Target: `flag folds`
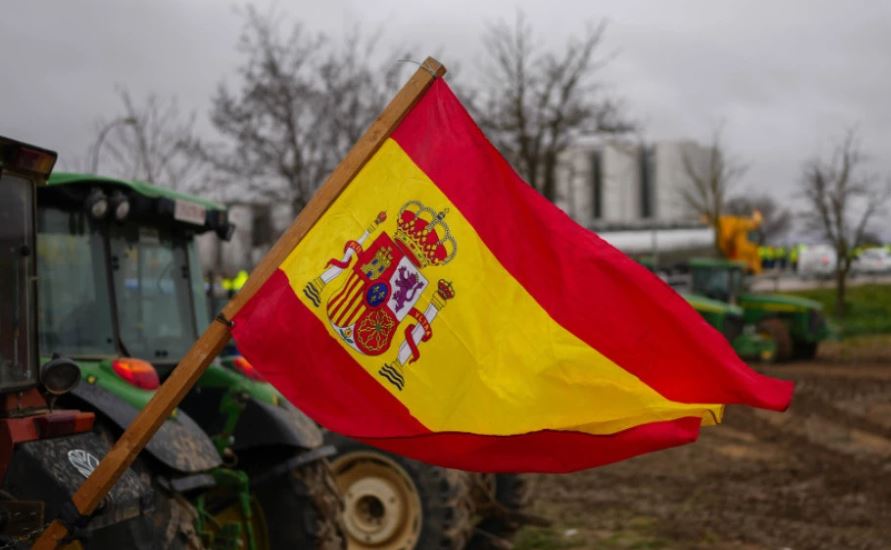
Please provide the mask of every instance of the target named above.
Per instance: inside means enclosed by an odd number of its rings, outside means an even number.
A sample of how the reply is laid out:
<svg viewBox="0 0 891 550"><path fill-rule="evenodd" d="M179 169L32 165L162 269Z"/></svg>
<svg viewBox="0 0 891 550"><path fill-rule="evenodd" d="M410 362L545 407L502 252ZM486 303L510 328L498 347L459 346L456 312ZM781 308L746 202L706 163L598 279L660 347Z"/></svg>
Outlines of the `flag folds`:
<svg viewBox="0 0 891 550"><path fill-rule="evenodd" d="M437 79L384 143L275 272L234 318L233 334L243 355L296 406L330 429L404 455L445 466L482 471L571 471L693 441L701 426L720 422L724 403L783 410L791 402L792 384L760 375L741 362L724 339L664 283L551 205L518 177L480 131L443 80Z"/></svg>

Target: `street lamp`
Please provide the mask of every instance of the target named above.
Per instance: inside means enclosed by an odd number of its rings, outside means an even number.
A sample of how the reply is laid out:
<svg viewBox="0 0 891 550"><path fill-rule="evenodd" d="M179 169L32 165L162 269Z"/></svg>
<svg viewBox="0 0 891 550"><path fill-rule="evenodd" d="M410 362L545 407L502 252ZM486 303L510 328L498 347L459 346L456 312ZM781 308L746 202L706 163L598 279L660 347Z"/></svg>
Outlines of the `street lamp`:
<svg viewBox="0 0 891 550"><path fill-rule="evenodd" d="M93 146L91 168L91 173L96 174L98 169L100 149L108 133L114 128L121 125L127 125L134 126L138 124L138 120L134 117L122 117L113 120L104 126L100 131L96 141Z"/></svg>

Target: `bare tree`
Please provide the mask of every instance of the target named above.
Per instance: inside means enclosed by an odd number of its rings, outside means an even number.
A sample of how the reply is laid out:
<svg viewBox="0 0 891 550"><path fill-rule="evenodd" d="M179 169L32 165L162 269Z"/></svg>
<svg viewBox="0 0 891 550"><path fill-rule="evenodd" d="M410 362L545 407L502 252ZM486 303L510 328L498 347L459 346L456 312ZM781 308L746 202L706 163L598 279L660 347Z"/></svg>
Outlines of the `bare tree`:
<svg viewBox="0 0 891 550"><path fill-rule="evenodd" d="M396 86L401 66L392 60L379 66L374 63L376 39L363 37L357 28L343 44L336 44L326 36L309 32L297 22L284 32L281 18L272 13L264 15L249 7L238 48L245 58L239 70L239 86L235 91L221 84L214 99L211 117L213 124L226 141L222 143L195 143L195 150L214 167L223 178L246 192L291 202L298 211L303 207L317 187L380 111Z"/></svg>
<svg viewBox="0 0 891 550"><path fill-rule="evenodd" d="M846 284L853 258L853 251L866 241L870 221L882 211L891 193L891 185L881 183L875 175L864 172L865 157L861 150L856 130L849 130L835 148L829 159L815 158L805 163L800 188L809 206L801 215L808 228L818 232L831 243L836 252L835 278L836 282L836 315L843 317L846 312Z"/></svg>
<svg viewBox="0 0 891 550"><path fill-rule="evenodd" d="M722 253L720 245L720 218L724 214L729 192L735 182L745 172L746 167L728 156L723 145L721 128L719 127L713 133L711 141L705 152L704 158L695 159L686 151L682 157L683 169L689 183L681 192L681 197L691 211L702 218L705 222L715 228L715 249L718 254Z"/></svg>
<svg viewBox="0 0 891 550"><path fill-rule="evenodd" d="M724 209L727 215L750 216L756 211L761 212L762 220L757 232L757 243L761 245L778 242L789 230L791 226L792 217L789 210L781 207L775 199L768 195L758 195L754 196L737 196L728 200Z"/></svg>
<svg viewBox="0 0 891 550"><path fill-rule="evenodd" d="M605 95L602 84L594 78L606 62L596 57L602 43L606 25L603 21L596 25L590 25L581 37L570 37L561 52L544 51L535 43L533 30L520 12L512 26L502 21L490 26L484 41L488 58L482 89L473 91L474 111L481 125L523 178L549 200L555 200L558 157L579 134L624 131L632 128L617 102Z"/></svg>
<svg viewBox="0 0 891 550"><path fill-rule="evenodd" d="M195 114L183 115L175 98L163 99L151 93L142 104L137 104L126 89L120 88L118 92L124 111L118 116L108 121L102 120L97 125L97 137L92 147L91 171L110 175L164 184L179 189L189 188L195 181L202 168L200 159L191 153L189 145L194 139Z"/></svg>

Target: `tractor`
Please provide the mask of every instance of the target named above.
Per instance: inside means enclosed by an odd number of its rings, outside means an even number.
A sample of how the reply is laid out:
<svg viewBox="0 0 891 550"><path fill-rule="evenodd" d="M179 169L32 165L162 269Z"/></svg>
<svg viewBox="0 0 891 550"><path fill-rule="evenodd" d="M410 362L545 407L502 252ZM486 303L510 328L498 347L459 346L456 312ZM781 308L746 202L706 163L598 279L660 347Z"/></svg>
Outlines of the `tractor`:
<svg viewBox="0 0 891 550"><path fill-rule="evenodd" d="M746 288L746 262L733 260L701 258L689 261L691 275L691 293L713 300L737 306L742 309L744 325L769 338L775 344L775 360L808 359L815 357L819 342L829 337L829 330L821 305L817 302L796 296L777 294L758 294L748 292Z"/></svg>
<svg viewBox="0 0 891 550"><path fill-rule="evenodd" d="M65 403L95 412L103 421L109 439L115 439L150 398L209 323L204 282L195 245L195 236L210 231L227 240L234 229L222 205L146 183L91 175L55 173L38 195L38 262L45 277L40 280L40 348L44 355L57 350L76 360L85 383L65 396ZM248 362L237 360L213 363L150 442L144 451L147 473L169 492L187 496L196 535L207 546L218 548L343 548L344 540L340 525L340 500L326 459L336 451L324 441L319 428L257 375Z"/></svg>
<svg viewBox="0 0 891 550"><path fill-rule="evenodd" d="M38 282L44 274L38 267L36 233L36 194L43 188L55 162L56 153L6 138L0 138L0 484L0 548L27 548L50 521L58 518L70 529L65 548L157 548L157 526L172 534L188 519L183 506L168 497L167 491L144 473L145 462L138 460L124 472L98 510L89 517L81 517L70 498L110 448L110 441L105 436L106 423L89 406L83 407L69 398L81 386L81 371L60 346L45 348L43 361L38 350Z"/></svg>
<svg viewBox="0 0 891 550"><path fill-rule="evenodd" d="M776 358L776 343L770 338L758 333L751 325L746 325L744 318L744 311L739 305L718 299L707 297L690 289L689 265L680 265L678 271L660 269L652 259L647 257L637 260L645 267L676 289L689 305L694 309L714 328L724 336L741 358L770 362Z"/></svg>
<svg viewBox="0 0 891 550"><path fill-rule="evenodd" d="M744 311L740 306L688 292L681 292L681 296L711 325L725 336L739 356L744 359L752 359L767 362L773 361L776 356L776 344L772 339L756 332L752 326L746 325Z"/></svg>

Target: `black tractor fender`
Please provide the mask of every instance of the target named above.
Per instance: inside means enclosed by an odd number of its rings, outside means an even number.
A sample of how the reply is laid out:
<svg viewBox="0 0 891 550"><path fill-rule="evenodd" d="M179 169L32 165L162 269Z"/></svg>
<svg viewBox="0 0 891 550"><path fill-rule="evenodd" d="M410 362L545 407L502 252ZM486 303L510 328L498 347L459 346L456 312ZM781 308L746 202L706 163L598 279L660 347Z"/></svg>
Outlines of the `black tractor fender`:
<svg viewBox="0 0 891 550"><path fill-rule="evenodd" d="M162 425L145 447L145 451L166 466L178 472L190 474L206 471L222 465L222 460L211 439L194 420L178 408ZM139 410L116 395L96 385L81 383L65 397L84 409L94 409L123 430L136 418Z"/></svg>
<svg viewBox="0 0 891 550"><path fill-rule="evenodd" d="M18 501L42 501L44 508L42 513L44 521L58 517L63 512L64 503L68 502L110 449L107 441L98 434L90 432L30 441L16 445L2 487L3 491ZM140 515L150 505L152 494L151 485L131 468L127 468L121 477L112 487L103 504L91 518L85 529L89 532L132 519ZM10 516L5 515L4 524ZM0 545L4 537L0 534ZM4 531L4 527L0 527L0 533Z"/></svg>
<svg viewBox="0 0 891 550"><path fill-rule="evenodd" d="M255 399L248 399L235 427L233 448L236 452L269 446L282 446L303 449L314 449L323 445L323 435L318 426L307 416L284 399L277 405L262 402Z"/></svg>

